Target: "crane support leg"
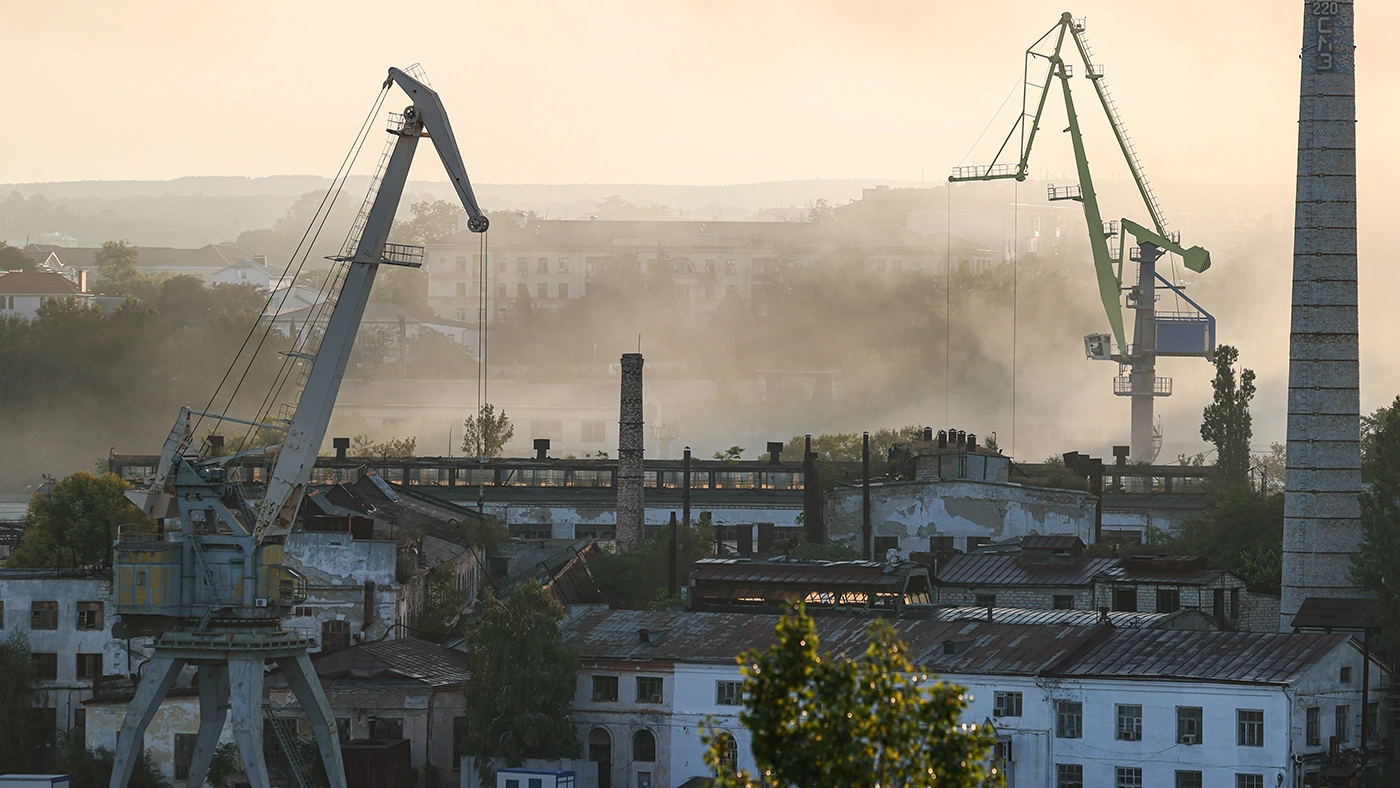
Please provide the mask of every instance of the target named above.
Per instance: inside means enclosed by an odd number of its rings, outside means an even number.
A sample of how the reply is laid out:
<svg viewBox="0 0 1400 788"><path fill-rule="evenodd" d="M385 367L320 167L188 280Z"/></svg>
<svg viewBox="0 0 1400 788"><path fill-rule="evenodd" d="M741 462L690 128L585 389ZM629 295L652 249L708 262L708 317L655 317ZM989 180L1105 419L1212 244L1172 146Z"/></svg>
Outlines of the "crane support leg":
<svg viewBox="0 0 1400 788"><path fill-rule="evenodd" d="M185 664L184 659L155 656L147 664L145 673L129 706L119 733L111 778L109 784L111 788L121 788L125 786L142 752L142 736Z"/></svg>
<svg viewBox="0 0 1400 788"><path fill-rule="evenodd" d="M233 732L240 751L251 788L270 788L262 743L263 714L262 707L264 659L260 656L252 658L231 656L228 665L230 684L230 701Z"/></svg>
<svg viewBox="0 0 1400 788"><path fill-rule="evenodd" d="M222 664L199 665L196 680L199 695L200 723L195 749L191 761L188 784L195 786L203 785L226 720L229 701L229 680L227 667Z"/></svg>
<svg viewBox="0 0 1400 788"><path fill-rule="evenodd" d="M332 710L309 657L307 653L302 652L294 656L279 658L277 663L311 725L326 772L330 788L346 788L346 779L338 735Z"/></svg>

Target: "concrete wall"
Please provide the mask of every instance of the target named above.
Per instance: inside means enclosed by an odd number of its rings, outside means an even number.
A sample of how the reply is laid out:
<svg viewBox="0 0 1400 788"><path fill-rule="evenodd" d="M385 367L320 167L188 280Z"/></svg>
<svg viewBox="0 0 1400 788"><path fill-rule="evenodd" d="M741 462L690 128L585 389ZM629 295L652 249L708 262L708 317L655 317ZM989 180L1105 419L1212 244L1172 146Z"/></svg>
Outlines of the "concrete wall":
<svg viewBox="0 0 1400 788"><path fill-rule="evenodd" d="M1033 533L1075 535L1088 544L1094 540L1094 499L1090 494L1077 491L968 480L906 481L871 485L871 518L874 535L899 538L900 553L906 558L911 551L928 551L932 536L952 536L958 549L966 549L968 537L989 538L994 541ZM861 487L837 486L825 499L828 533L835 541L858 543L861 531Z"/></svg>
<svg viewBox="0 0 1400 788"><path fill-rule="evenodd" d="M323 622L341 619L349 623L352 643L362 638L372 640L383 637L395 621L398 584L395 577L397 543L386 540L355 540L345 533L312 533L296 531L286 537L285 565L307 576L308 600L297 608L310 615L295 615L284 620L283 626L321 642ZM366 626L365 582L374 583L372 621Z"/></svg>
<svg viewBox="0 0 1400 788"><path fill-rule="evenodd" d="M936 603L940 605L961 606L976 606L978 595L994 594L997 607L1027 609L1054 609L1054 596L1069 595L1074 596L1074 610L1096 610L1094 590L1090 587L1063 587L1003 586L989 585L960 587L949 586L935 587Z"/></svg>
<svg viewBox="0 0 1400 788"><path fill-rule="evenodd" d="M197 734L199 726L199 709L197 697L190 695L167 697L158 709L143 737L145 751L150 754L160 774L175 786L187 786L187 781L176 781L174 767L175 738L177 734ZM92 703L88 705L87 746L115 749L118 734L127 710L127 702L114 702ZM220 743L233 742L232 729L227 723L220 738Z"/></svg>
<svg viewBox="0 0 1400 788"><path fill-rule="evenodd" d="M533 526L550 530L550 539L576 539L580 528L586 530L590 527L612 528L616 523L616 510L611 506L532 505L503 503L494 505L488 502L483 511L511 526ZM801 528L798 518L803 511L799 501L791 505L775 506L742 506L728 507L718 506L692 507L692 518L697 521L702 512L710 512L714 526L764 523L772 523L779 528ZM657 506L645 510L645 523L650 526L661 526L669 523L670 514L673 509L680 518L681 507Z"/></svg>

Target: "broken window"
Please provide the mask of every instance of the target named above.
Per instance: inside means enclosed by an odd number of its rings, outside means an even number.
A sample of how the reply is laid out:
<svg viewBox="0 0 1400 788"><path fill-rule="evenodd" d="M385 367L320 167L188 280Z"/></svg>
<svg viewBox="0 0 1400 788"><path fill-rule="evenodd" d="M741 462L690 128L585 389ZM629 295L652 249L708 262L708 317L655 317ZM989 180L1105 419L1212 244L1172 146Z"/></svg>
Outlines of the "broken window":
<svg viewBox="0 0 1400 788"><path fill-rule="evenodd" d="M103 626L103 603L99 601L79 601L77 605L77 612L76 629L81 630L101 630Z"/></svg>
<svg viewBox="0 0 1400 788"><path fill-rule="evenodd" d="M53 681L57 680L57 675L58 655L55 653L32 653L31 655L36 671L36 677L41 680L46 680Z"/></svg>
<svg viewBox="0 0 1400 788"><path fill-rule="evenodd" d="M98 653L78 653L76 657L76 678L81 679L93 679L100 678L102 674L102 655Z"/></svg>
<svg viewBox="0 0 1400 788"><path fill-rule="evenodd" d="M558 260L557 273L569 273L569 259L566 257L560 257Z"/></svg>
<svg viewBox="0 0 1400 788"><path fill-rule="evenodd" d="M993 716L1000 717L1021 717L1023 706L1023 694L1019 692L996 692L994 696L994 703Z"/></svg>
<svg viewBox="0 0 1400 788"><path fill-rule="evenodd" d="M351 639L350 626L348 621L342 620L330 620L322 622L321 652L326 654L350 647Z"/></svg>
<svg viewBox="0 0 1400 788"><path fill-rule="evenodd" d="M31 606L31 630L56 630L58 625L58 601L32 601Z"/></svg>

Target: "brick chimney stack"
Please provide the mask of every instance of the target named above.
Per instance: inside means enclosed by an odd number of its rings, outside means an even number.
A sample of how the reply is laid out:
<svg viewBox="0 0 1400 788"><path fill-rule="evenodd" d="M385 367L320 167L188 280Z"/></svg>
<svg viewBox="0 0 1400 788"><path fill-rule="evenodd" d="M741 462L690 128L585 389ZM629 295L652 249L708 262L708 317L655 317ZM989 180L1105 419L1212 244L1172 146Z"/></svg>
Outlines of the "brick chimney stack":
<svg viewBox="0 0 1400 788"><path fill-rule="evenodd" d="M619 550L624 551L636 543L643 533L644 513L644 475L643 356L639 353L628 353L621 356L621 389L617 483L617 515L616 537Z"/></svg>
<svg viewBox="0 0 1400 788"><path fill-rule="evenodd" d="M1291 326L1284 528L1280 626L1290 632L1291 620L1307 597L1354 597L1360 593L1350 578L1351 557L1359 551L1361 533L1358 494L1361 490L1359 436L1359 386L1354 38L1352 0L1304 3Z"/></svg>

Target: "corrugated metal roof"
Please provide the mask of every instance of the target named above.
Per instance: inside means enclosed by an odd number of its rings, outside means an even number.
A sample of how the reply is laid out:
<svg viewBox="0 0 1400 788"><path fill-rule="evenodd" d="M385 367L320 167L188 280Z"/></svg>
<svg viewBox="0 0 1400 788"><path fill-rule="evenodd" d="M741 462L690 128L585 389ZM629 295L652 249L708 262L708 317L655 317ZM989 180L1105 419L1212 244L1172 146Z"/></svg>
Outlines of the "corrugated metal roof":
<svg viewBox="0 0 1400 788"><path fill-rule="evenodd" d="M1032 534L1021 539L1018 546L1023 550L1038 550L1067 551L1077 549L1083 549L1084 543L1076 536L1072 535Z"/></svg>
<svg viewBox="0 0 1400 788"><path fill-rule="evenodd" d="M831 586L840 585L864 586L875 585L902 585L905 573L882 563L863 561L831 562L790 562L751 561L735 559L704 559L696 563L691 579L697 582L716 582L770 584L817 585Z"/></svg>
<svg viewBox="0 0 1400 788"><path fill-rule="evenodd" d="M1061 610L994 608L992 618L994 623L1020 624L1027 625L1094 626L1100 623L1102 613L1090 610ZM1116 627L1136 628L1149 627L1159 623L1171 615L1167 613L1125 612L1108 612L1108 622ZM941 621L986 621L988 616L986 607L948 607L938 609L936 618Z"/></svg>
<svg viewBox="0 0 1400 788"><path fill-rule="evenodd" d="M956 556L937 569L936 580L941 585L991 586L1023 585L1030 586L1091 586L1095 575L1117 567L1119 558L1091 558L1064 564L1037 564L1023 565L1015 555L973 555Z"/></svg>
<svg viewBox="0 0 1400 788"><path fill-rule="evenodd" d="M1291 623L1294 628L1361 630L1367 628L1379 628L1381 624L1376 599L1347 598L1306 597Z"/></svg>
<svg viewBox="0 0 1400 788"><path fill-rule="evenodd" d="M1071 664L1060 667L1055 673L1061 676L1185 680L1189 679L1264 684L1284 684L1294 682L1329 653L1347 642L1348 635L1218 632L1148 629L1113 630L1109 636L1078 655Z"/></svg>
<svg viewBox="0 0 1400 788"><path fill-rule="evenodd" d="M328 654L313 657L313 666L322 681L342 679L363 680L409 680L433 687L444 687L462 683L467 679L466 654L430 642L410 637L355 646ZM285 678L279 674L269 680L276 686L286 686Z"/></svg>
<svg viewBox="0 0 1400 788"><path fill-rule="evenodd" d="M752 648L770 647L780 615L769 614L627 611L587 611L564 623L565 638L588 660L732 663L740 653ZM941 673L1037 674L1051 667L1108 629L1095 627L1047 627L996 623L890 620L908 646L910 660L921 668ZM867 631L871 621L868 617L819 617L815 619L822 652L857 657L869 646ZM954 642L954 654L945 654L945 643ZM649 643L641 643L640 631L649 631Z"/></svg>

